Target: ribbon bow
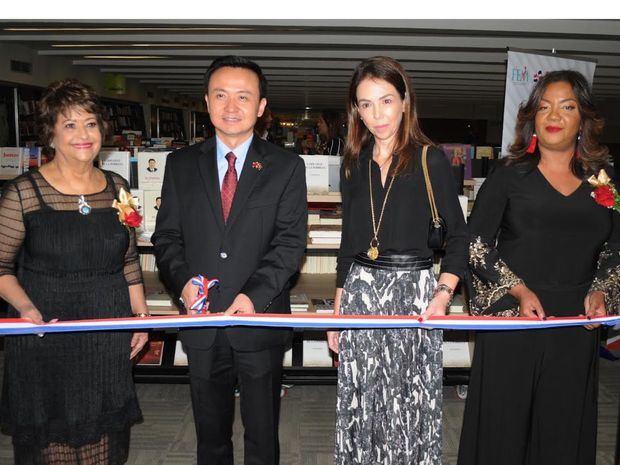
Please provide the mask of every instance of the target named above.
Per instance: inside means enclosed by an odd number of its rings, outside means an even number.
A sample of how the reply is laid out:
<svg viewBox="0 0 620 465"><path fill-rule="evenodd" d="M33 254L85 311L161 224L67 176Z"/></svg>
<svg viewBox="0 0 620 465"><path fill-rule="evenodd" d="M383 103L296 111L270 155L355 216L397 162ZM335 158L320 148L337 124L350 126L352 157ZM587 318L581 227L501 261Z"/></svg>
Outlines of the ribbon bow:
<svg viewBox="0 0 620 465"><path fill-rule="evenodd" d="M598 187L605 186L609 185L611 178L609 177L604 169L600 169L598 176L591 175L588 179L588 183L594 187Z"/></svg>
<svg viewBox="0 0 620 465"><path fill-rule="evenodd" d="M126 191L121 187L118 194L118 200L114 199L112 206L119 211L119 217L121 221L124 221L126 215L128 215L133 211L135 211L135 207L133 201L133 197Z"/></svg>
<svg viewBox="0 0 620 465"><path fill-rule="evenodd" d="M207 301L208 293L209 289L218 284L220 280L216 279L209 280L202 275L199 275L192 278L191 282L198 287L197 297L195 301L191 304L190 309L194 310L198 313L206 313Z"/></svg>

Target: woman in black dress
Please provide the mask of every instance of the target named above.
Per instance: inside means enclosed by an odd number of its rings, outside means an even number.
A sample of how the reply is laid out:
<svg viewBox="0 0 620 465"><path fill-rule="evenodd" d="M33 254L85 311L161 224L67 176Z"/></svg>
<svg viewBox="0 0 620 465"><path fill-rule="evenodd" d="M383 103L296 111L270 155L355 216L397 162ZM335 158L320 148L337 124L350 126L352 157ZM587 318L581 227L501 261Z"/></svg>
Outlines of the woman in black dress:
<svg viewBox="0 0 620 465"><path fill-rule="evenodd" d="M349 134L341 176L343 203L343 238L338 258L335 314L444 316L460 276L466 271L467 234L448 160L436 147L429 148L427 162L437 207L447 226L447 239L438 282L431 268L433 255L428 238L431 215L421 162L423 146L430 143L418 126L414 96L407 75L399 63L389 57L373 57L359 64L350 83L348 110ZM338 388L335 463L339 465L360 464L375 465L435 465L441 462L442 358L442 332L438 330L406 329L350 330L328 333L330 347L339 354Z"/></svg>
<svg viewBox="0 0 620 465"><path fill-rule="evenodd" d="M481 187L469 223L472 239L470 245L470 265L473 277L472 313L479 315L522 316L543 318L585 315L593 317L616 311L620 287L620 227L618 213L599 205L592 196L593 188L586 180L606 167L607 149L598 143L604 123L592 102L589 85L582 75L574 71L555 71L547 74L539 82L518 114L515 140L506 162L495 170ZM459 453L458 465L591 465L595 463L596 441L599 328L582 327L512 331L484 331L477 334Z"/></svg>
<svg viewBox="0 0 620 465"><path fill-rule="evenodd" d="M38 324L55 320L90 319L147 315L137 249L131 205L125 203L123 215L113 205L121 189L127 189L126 181L117 175L94 168L93 162L100 149L105 127L100 107L92 89L73 79L50 84L40 103L41 141L54 151L53 159L36 171L30 171L6 184L0 202L0 296L10 304L9 315L26 319ZM133 384L131 358L141 350L147 340L147 333L113 332L77 333L16 336L5 337L4 381L0 410L2 431L13 436L15 464L42 465L80 464L113 465L125 463L128 451L130 426L142 419Z"/></svg>

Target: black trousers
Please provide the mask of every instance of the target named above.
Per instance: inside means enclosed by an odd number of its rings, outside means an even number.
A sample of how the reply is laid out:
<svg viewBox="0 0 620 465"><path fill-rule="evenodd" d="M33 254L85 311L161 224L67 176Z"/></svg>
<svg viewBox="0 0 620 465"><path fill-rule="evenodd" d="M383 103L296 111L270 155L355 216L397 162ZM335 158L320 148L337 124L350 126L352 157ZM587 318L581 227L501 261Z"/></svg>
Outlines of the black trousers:
<svg viewBox="0 0 620 465"><path fill-rule="evenodd" d="M245 352L238 351L231 347L224 329L219 328L214 345L207 350L185 348L188 356L192 402L197 438L197 465L233 465L233 452L232 435L235 405L234 390L238 383L240 390L240 402L241 416L245 430L244 439L244 465L277 465L279 461L279 446L278 435L282 365L284 346L279 346L259 351Z"/></svg>

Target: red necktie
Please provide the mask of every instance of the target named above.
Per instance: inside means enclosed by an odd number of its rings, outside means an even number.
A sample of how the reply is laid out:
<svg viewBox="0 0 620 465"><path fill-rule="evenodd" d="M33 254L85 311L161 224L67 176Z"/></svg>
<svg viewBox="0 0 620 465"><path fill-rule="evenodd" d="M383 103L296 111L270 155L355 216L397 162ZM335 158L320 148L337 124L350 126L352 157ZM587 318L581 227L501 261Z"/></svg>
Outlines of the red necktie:
<svg viewBox="0 0 620 465"><path fill-rule="evenodd" d="M221 191L221 198L224 220L226 224L231 208L237 185L237 173L235 167L236 156L233 152L229 152L226 156L228 163L228 167L223 180Z"/></svg>

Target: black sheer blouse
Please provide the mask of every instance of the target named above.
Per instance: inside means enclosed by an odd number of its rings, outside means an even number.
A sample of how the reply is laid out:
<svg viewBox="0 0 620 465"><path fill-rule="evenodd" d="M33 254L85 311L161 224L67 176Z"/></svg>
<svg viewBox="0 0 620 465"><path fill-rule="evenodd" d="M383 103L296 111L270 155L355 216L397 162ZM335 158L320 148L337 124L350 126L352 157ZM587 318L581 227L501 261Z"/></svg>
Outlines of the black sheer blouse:
<svg viewBox="0 0 620 465"><path fill-rule="evenodd" d="M420 166L422 149L418 148L415 155L417 162L405 173L396 177L386 204L383 221L379 233L379 253L384 254L405 254L431 258L433 251L428 248L428 232L431 215L423 174ZM352 171L349 180L344 176L344 166L341 170L341 188L343 203L343 226L341 247L338 255L337 276L337 287L342 288L350 267L356 254L367 251L373 235L370 206L368 161L372 158L373 142L360 153L359 164ZM439 149L431 147L428 151L427 159L430 177L437 207L447 226L447 240L445 254L441 263L441 272L447 272L462 277L467 267L467 247L468 235L450 166L444 154ZM372 186L376 222L378 220L391 177L387 177L385 186L381 185L380 170L378 164L372 160ZM397 162L393 158L390 170L394 168Z"/></svg>
<svg viewBox="0 0 620 465"><path fill-rule="evenodd" d="M23 217L42 208L31 183L26 176L22 175L3 186L0 202L0 275L15 274L16 258L27 234ZM39 190L45 203L55 210L76 210L76 195L69 195L63 194L54 189L38 171L33 171L31 175ZM125 180L120 176L114 173L110 173L115 185L109 185L101 192L85 196L86 201L93 209L104 208L110 208L116 196L116 191L122 187L129 192L129 188ZM142 283L142 276L136 242L135 230L131 229L129 246L125 256L124 274L128 285L138 284Z"/></svg>

